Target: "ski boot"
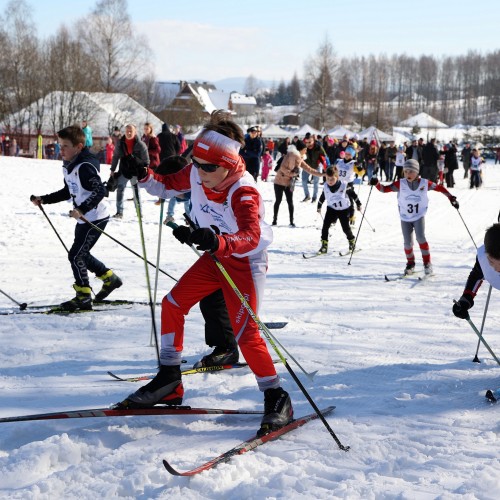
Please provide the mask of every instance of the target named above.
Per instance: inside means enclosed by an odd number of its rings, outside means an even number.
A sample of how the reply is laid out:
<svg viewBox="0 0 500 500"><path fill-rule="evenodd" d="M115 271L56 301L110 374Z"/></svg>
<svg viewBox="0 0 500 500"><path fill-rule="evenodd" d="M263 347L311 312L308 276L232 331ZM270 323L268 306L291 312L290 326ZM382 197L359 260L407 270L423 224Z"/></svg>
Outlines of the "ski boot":
<svg viewBox="0 0 500 500"><path fill-rule="evenodd" d="M293 409L290 397L288 393L279 387L275 389L267 389L264 393L264 415L261 422L261 426L257 433L257 436L263 436L288 424L293 420Z"/></svg>
<svg viewBox="0 0 500 500"><path fill-rule="evenodd" d="M404 271L404 275L410 275L414 273L415 267L415 263L413 262L407 262L407 264Z"/></svg>
<svg viewBox="0 0 500 500"><path fill-rule="evenodd" d="M160 370L151 382L140 388L135 392L131 394L123 401L114 406L117 408L147 408L152 407L158 404L163 405L181 405L184 391L181 379L181 371L179 365L171 366L160 365Z"/></svg>
<svg viewBox="0 0 500 500"><path fill-rule="evenodd" d="M424 274L427 275L432 275L433 273L433 268L431 263L429 262L424 264Z"/></svg>
<svg viewBox="0 0 500 500"><path fill-rule="evenodd" d="M355 250L355 240L354 238L349 240L348 239L349 245L349 251L351 252Z"/></svg>
<svg viewBox="0 0 500 500"><path fill-rule="evenodd" d="M205 356L199 361L194 364L193 368L227 365L237 363L239 359L239 353L237 345L228 347L225 346L221 347L217 346L211 354Z"/></svg>
<svg viewBox="0 0 500 500"><path fill-rule="evenodd" d="M322 254L326 254L328 250L328 240L321 240L322 245L318 252L318 253Z"/></svg>
<svg viewBox="0 0 500 500"><path fill-rule="evenodd" d="M96 295L94 301L99 302L103 301L112 291L122 286L123 282L116 274L114 274L112 270L108 270L107 272L97 278L103 281L103 285L100 291Z"/></svg>
<svg viewBox="0 0 500 500"><path fill-rule="evenodd" d="M77 295L72 299L68 301L61 303L59 307L63 310L72 312L78 310L92 310L91 288L87 286L80 286L75 283L73 287Z"/></svg>

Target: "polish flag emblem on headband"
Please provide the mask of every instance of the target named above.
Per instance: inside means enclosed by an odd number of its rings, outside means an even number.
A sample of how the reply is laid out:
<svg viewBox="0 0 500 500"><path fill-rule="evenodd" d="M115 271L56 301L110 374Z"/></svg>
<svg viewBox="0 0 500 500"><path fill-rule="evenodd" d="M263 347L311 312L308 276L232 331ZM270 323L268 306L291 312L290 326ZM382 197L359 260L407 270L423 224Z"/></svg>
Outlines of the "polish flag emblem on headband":
<svg viewBox="0 0 500 500"><path fill-rule="evenodd" d="M223 167L227 169L231 169L237 166L241 160L239 153L241 146L239 142L212 130L202 131L195 140L193 145L192 156Z"/></svg>

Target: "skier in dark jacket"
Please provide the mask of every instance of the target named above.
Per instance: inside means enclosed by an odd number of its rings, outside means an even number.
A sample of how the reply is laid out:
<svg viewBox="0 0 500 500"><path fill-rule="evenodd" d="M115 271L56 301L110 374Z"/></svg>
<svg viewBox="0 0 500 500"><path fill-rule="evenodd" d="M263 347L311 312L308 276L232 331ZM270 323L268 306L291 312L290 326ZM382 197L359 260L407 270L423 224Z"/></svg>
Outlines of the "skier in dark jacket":
<svg viewBox="0 0 500 500"><path fill-rule="evenodd" d="M42 196L32 195L31 200L34 205L51 204L72 199L73 206L68 215L77 220L74 242L68 253L75 281L73 287L76 293L74 298L61 304L60 308L67 311L86 310L92 310L92 302L88 271L95 273L97 277L103 281L102 290L95 296L95 301L101 301L115 289L122 285L121 279L110 269L89 253L105 228L109 219L109 205L104 199L106 191L99 174L100 166L98 159L85 146L85 134L81 128L76 126L71 126L58 131L60 141L63 164L64 186L58 191ZM83 220L82 216L99 228L99 231Z"/></svg>

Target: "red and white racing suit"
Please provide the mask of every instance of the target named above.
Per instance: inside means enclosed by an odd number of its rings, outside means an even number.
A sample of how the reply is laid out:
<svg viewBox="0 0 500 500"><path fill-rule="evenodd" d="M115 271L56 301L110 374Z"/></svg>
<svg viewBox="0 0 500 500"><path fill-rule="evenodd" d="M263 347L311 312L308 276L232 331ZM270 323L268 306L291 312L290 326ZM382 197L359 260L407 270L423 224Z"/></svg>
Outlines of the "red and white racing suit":
<svg viewBox="0 0 500 500"><path fill-rule="evenodd" d="M150 174L138 184L152 194L164 199L170 198L183 192L191 191L191 217L199 227L211 228L218 236L219 248L213 253L220 261L254 312L258 313L260 301L263 295L267 266L267 248L272 240L272 230L264 221L264 205L252 176L247 172L231 186L224 199L209 199L202 185L197 169L189 165L178 173L165 176ZM204 253L181 278L162 302L160 362L165 365L180 365L184 333L184 317L193 305L209 294L220 288L223 292L233 330L242 353L249 366L255 374L260 390L280 387L280 382L269 352L256 324L251 318L236 294L220 271L209 253Z"/></svg>

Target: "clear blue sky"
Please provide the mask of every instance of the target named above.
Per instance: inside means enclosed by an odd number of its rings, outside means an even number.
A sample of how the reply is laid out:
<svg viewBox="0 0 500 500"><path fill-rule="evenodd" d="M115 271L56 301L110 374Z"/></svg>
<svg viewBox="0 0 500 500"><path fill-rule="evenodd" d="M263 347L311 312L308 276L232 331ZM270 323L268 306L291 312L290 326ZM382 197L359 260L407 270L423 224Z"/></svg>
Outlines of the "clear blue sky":
<svg viewBox="0 0 500 500"><path fill-rule="evenodd" d="M246 77L251 74L260 79L280 81L290 79L296 71L301 78L305 61L316 52L321 43L328 37L338 56L405 53L409 55L432 54L436 56L464 54L469 50L487 52L500 48L500 0L482 0L474 2L459 0L430 0L410 1L400 0L360 1L320 0L128 0L128 9L137 31L147 36L152 47L157 76L161 80L198 79L213 81L230 77ZM39 35L43 37L53 34L62 23L70 26L76 19L89 13L95 4L93 0L82 1L64 0L27 0L32 7ZM0 0L0 9L4 14L8 0Z"/></svg>

